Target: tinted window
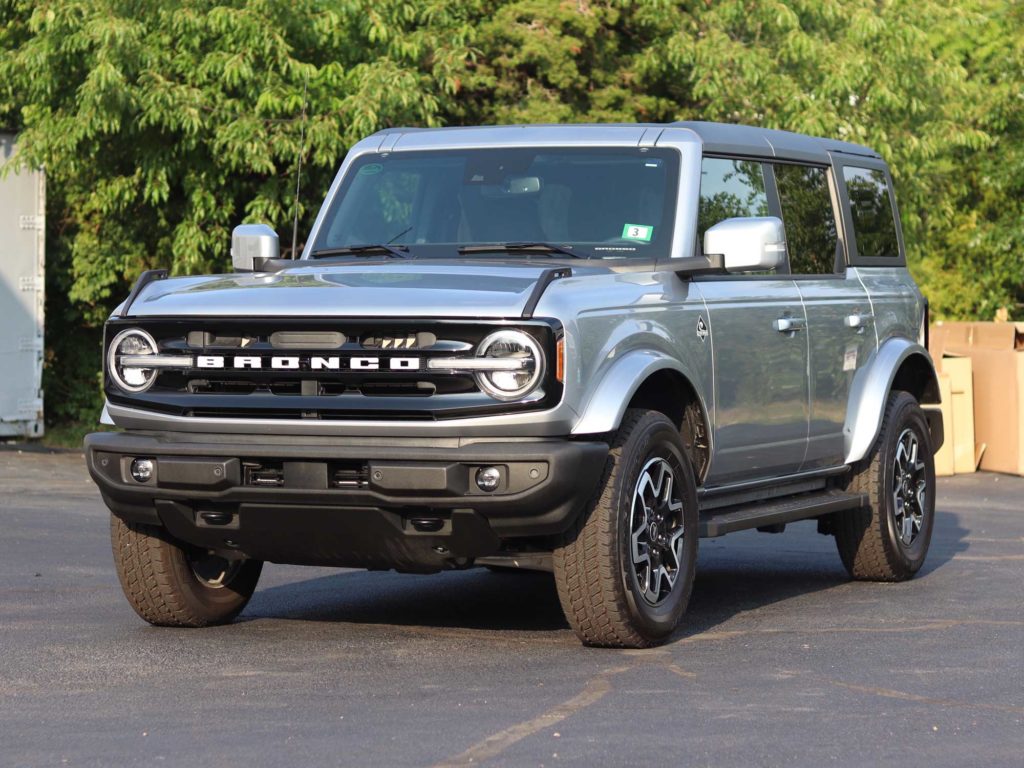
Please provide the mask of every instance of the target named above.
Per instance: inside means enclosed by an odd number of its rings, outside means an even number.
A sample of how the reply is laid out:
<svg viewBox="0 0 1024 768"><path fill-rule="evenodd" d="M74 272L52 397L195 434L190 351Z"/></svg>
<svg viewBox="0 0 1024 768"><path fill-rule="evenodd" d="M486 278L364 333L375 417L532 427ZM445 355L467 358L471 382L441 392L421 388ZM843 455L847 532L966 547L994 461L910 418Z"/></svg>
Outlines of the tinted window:
<svg viewBox="0 0 1024 768"><path fill-rule="evenodd" d="M898 257L899 252L893 215L885 174L879 170L845 167L843 172L851 207L858 257Z"/></svg>
<svg viewBox="0 0 1024 768"><path fill-rule="evenodd" d="M678 152L666 149L612 148L562 148L526 149L493 148L488 149L393 152L388 155L365 155L354 162L331 206L314 250L357 244L386 243L409 246L415 256L451 256L455 245L513 242L550 242L580 246L588 255L616 257L670 255L678 181Z"/></svg>
<svg viewBox="0 0 1024 768"><path fill-rule="evenodd" d="M768 203L765 187L762 164L757 162L712 158L703 158L698 219L698 242L703 246L704 232L713 225L728 218L768 216Z"/></svg>
<svg viewBox="0 0 1024 768"><path fill-rule="evenodd" d="M831 274L835 272L838 239L836 222L830 196L827 171L822 168L794 165L776 165L774 169L785 229L790 268L792 274Z"/></svg>

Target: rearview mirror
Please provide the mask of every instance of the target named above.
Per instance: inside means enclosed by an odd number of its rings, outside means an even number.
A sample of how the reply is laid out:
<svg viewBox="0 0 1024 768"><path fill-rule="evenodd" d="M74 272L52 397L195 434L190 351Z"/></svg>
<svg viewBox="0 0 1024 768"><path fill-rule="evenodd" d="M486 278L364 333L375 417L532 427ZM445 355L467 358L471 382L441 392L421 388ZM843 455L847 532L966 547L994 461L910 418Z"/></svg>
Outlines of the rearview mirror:
<svg viewBox="0 0 1024 768"><path fill-rule="evenodd" d="M265 224L246 224L235 227L232 234L231 256L234 270L240 272L260 271L269 260L278 258L280 254L278 234L269 226Z"/></svg>
<svg viewBox="0 0 1024 768"><path fill-rule="evenodd" d="M507 194L518 195L531 195L540 192L541 188L541 178L534 176L525 176L521 177L512 177L505 180L504 190Z"/></svg>
<svg viewBox="0 0 1024 768"><path fill-rule="evenodd" d="M785 257L786 247L783 224L779 217L747 217L726 219L709 228L704 234L704 255L722 255L725 270L729 272L747 272L770 271L781 265Z"/></svg>

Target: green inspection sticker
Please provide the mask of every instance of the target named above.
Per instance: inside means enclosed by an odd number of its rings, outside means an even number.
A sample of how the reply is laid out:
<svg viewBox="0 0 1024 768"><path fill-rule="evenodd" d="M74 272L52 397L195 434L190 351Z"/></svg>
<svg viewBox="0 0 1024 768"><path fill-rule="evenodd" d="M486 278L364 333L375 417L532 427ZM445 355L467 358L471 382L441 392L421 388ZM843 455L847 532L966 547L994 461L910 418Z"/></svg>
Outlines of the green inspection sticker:
<svg viewBox="0 0 1024 768"><path fill-rule="evenodd" d="M371 163L360 168L358 172L359 175L371 175L379 173L384 169L381 163Z"/></svg>
<svg viewBox="0 0 1024 768"><path fill-rule="evenodd" d="M630 224L628 223L624 225L621 236L622 239L650 242L653 235L653 226Z"/></svg>

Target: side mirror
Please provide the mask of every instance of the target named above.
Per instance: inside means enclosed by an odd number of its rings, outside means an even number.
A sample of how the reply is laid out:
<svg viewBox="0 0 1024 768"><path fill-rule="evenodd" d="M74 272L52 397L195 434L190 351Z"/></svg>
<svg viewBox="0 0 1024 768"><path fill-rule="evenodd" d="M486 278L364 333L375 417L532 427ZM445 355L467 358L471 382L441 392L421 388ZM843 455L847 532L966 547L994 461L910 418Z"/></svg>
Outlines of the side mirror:
<svg viewBox="0 0 1024 768"><path fill-rule="evenodd" d="M277 233L270 227L264 224L247 224L235 227L232 234L231 256L234 270L240 272L260 271L269 260L278 259L280 255L279 240Z"/></svg>
<svg viewBox="0 0 1024 768"><path fill-rule="evenodd" d="M726 219L709 228L704 234L704 254L709 255L722 255L726 272L742 272L769 271L781 265L785 257L786 247L783 223L778 217L744 217Z"/></svg>

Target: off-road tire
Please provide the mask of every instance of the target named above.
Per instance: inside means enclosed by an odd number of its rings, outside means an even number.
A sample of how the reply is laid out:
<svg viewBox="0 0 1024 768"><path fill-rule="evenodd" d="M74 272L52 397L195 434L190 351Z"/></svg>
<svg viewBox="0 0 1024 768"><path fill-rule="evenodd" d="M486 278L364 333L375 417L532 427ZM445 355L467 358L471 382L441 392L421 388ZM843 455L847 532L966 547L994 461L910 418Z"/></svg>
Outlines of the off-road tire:
<svg viewBox="0 0 1024 768"><path fill-rule="evenodd" d="M687 606L692 589L696 562L698 533L696 487L692 468L685 454L678 428L661 412L629 408L613 438L603 478L593 498L552 555L558 595L568 622L584 645L635 648L650 647L666 640L677 626ZM634 567L630 555L630 509L640 474L652 457L661 457L671 462L683 501L684 553L674 585L661 604L653 605L645 601L629 569Z"/></svg>
<svg viewBox="0 0 1024 768"><path fill-rule="evenodd" d="M878 438L870 453L857 468L849 486L850 491L866 494L869 500L867 507L837 514L832 524L840 557L851 577L858 580L893 582L910 579L923 565L930 542L934 521L935 485L934 459L931 439L926 417L914 397L906 392L894 391L889 396ZM904 544L897 533L894 494L896 482L894 464L898 442L907 429L911 429L918 440L926 485L926 497L920 529L909 545Z"/></svg>
<svg viewBox="0 0 1024 768"><path fill-rule="evenodd" d="M151 624L159 626L200 627L229 623L242 611L254 592L262 567L262 561L248 560L242 562L230 580L219 588L209 587L196 576L189 561L197 551L177 541L162 527L126 522L111 515L111 542L117 573L126 598L139 616Z"/></svg>

